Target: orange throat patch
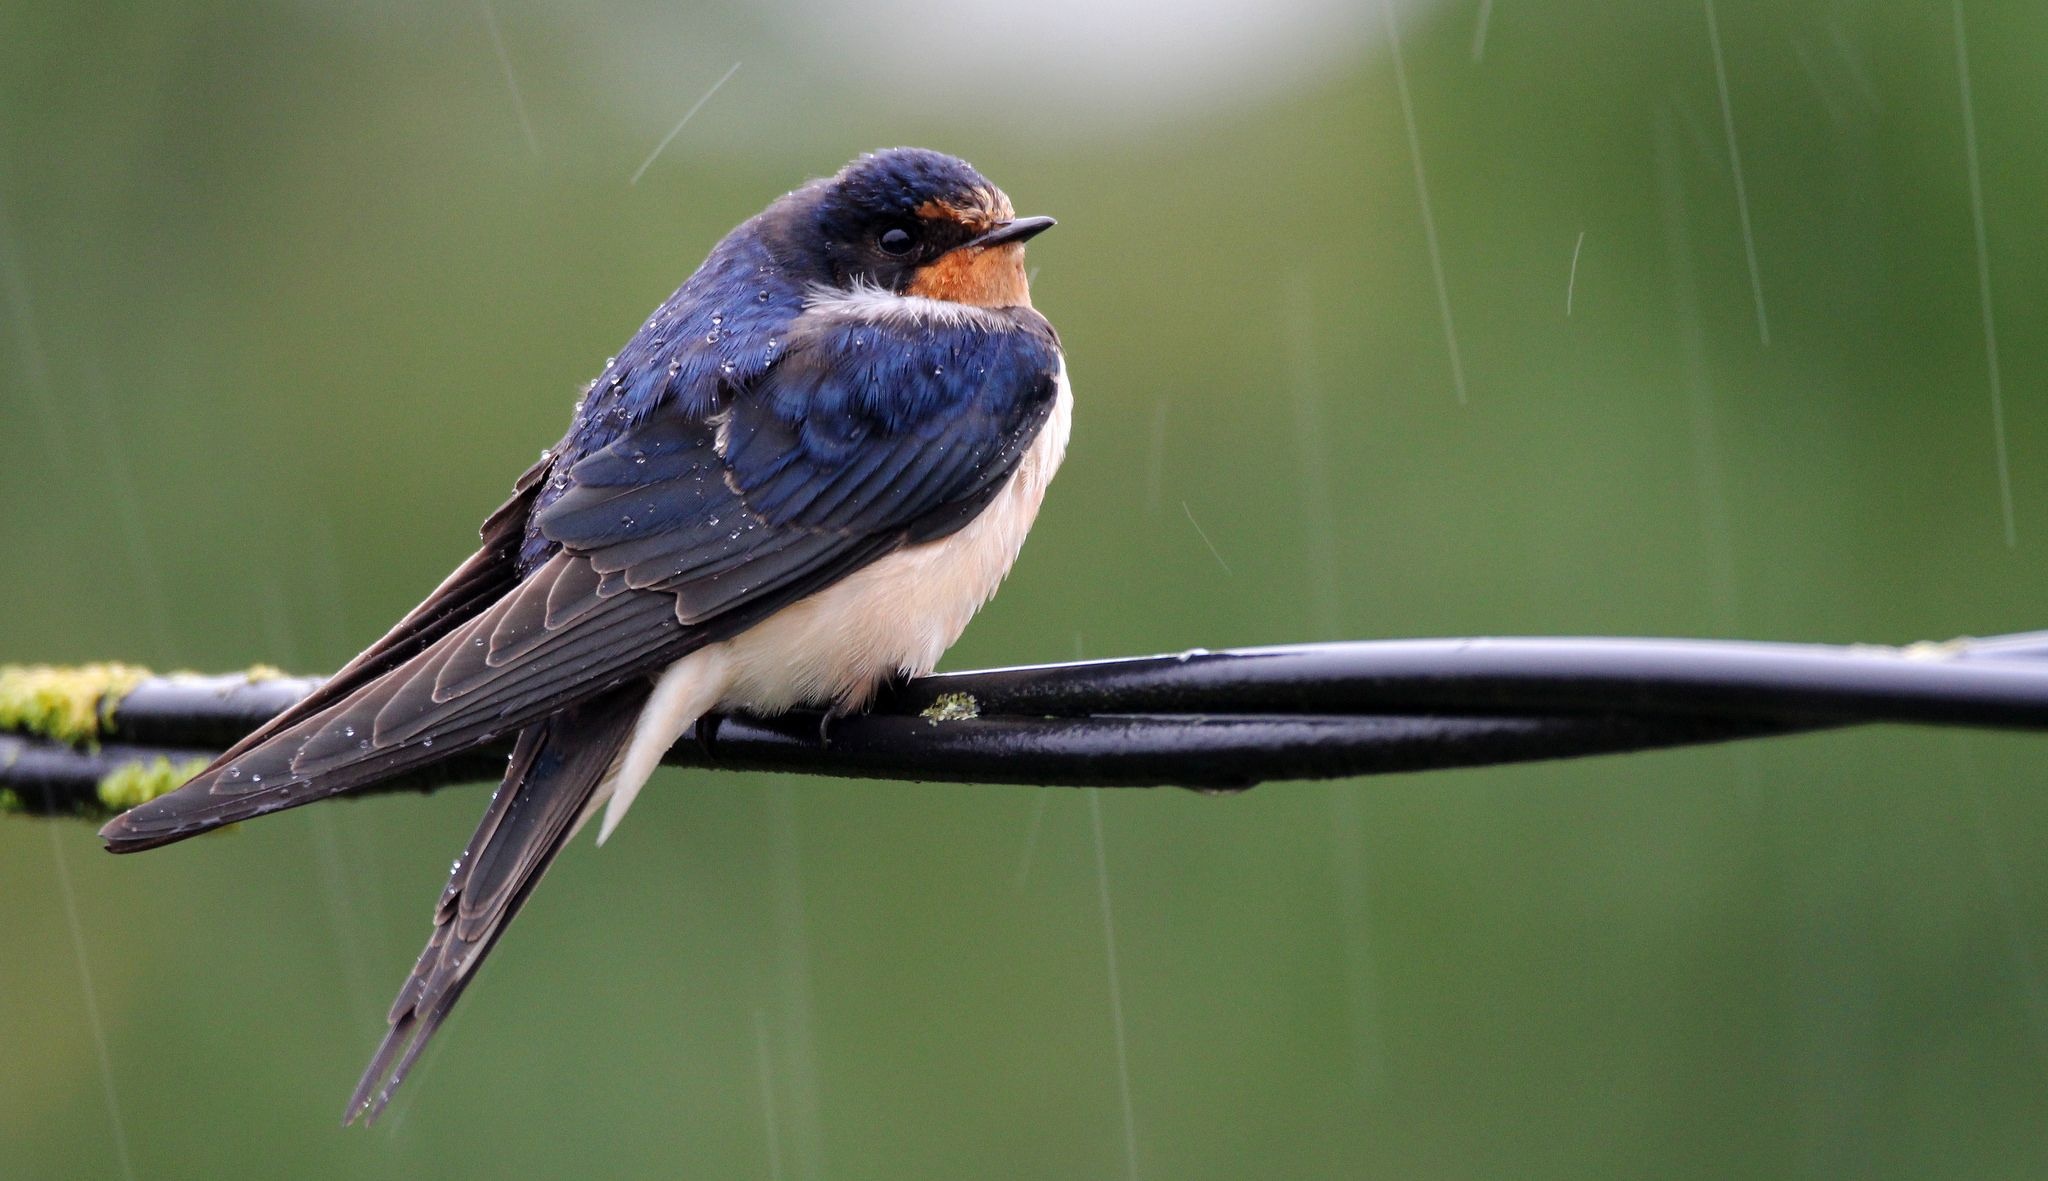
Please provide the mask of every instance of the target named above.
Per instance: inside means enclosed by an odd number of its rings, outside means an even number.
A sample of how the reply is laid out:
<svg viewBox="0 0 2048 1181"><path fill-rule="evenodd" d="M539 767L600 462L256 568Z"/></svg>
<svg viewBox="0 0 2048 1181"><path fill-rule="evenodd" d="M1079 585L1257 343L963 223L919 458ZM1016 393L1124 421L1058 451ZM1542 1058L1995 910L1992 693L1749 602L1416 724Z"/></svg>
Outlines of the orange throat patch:
<svg viewBox="0 0 2048 1181"><path fill-rule="evenodd" d="M1020 242L988 247L958 247L919 269L907 291L908 295L992 308L1031 306L1024 262L1024 245Z"/></svg>

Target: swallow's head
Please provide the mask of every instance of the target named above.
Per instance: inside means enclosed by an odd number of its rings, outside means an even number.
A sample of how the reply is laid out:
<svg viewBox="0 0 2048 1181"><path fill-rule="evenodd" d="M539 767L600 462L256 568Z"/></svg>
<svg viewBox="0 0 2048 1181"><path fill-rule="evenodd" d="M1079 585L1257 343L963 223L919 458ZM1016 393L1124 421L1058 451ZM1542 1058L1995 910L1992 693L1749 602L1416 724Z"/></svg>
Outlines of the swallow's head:
<svg viewBox="0 0 2048 1181"><path fill-rule="evenodd" d="M1009 198L967 163L955 157L924 149L896 148L861 156L833 177L794 193L790 229L814 247L816 263L834 287L869 285L895 293L990 307L1030 306L1023 260L1025 241L1055 224L1049 217L1016 217Z"/></svg>

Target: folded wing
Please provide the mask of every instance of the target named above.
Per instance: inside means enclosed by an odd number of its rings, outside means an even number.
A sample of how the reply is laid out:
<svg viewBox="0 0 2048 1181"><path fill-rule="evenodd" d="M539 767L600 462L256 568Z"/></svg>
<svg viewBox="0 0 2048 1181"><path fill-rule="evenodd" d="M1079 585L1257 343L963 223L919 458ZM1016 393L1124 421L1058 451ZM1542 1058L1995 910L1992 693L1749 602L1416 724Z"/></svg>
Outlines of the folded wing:
<svg viewBox="0 0 2048 1181"><path fill-rule="evenodd" d="M349 791L524 729L566 707L650 675L694 649L727 637L899 547L944 536L972 518L1003 483L1047 416L1055 394L1058 346L1042 318L1022 310L978 322L875 325L817 316L799 322L780 361L706 418L663 407L601 448L528 472L512 501L485 525L485 547L403 622L306 701L259 730L184 786L111 821L101 833L115 852L153 847L229 823ZM520 538L538 532L553 551L521 579L513 562ZM535 511L536 491L547 474L567 480L561 494Z"/></svg>

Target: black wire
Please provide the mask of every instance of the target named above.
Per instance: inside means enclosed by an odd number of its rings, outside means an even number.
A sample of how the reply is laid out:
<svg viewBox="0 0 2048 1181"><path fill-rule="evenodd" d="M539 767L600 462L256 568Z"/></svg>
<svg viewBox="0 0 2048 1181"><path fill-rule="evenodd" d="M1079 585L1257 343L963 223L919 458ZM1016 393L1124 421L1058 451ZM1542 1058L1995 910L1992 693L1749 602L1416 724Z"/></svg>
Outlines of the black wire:
<svg viewBox="0 0 2048 1181"><path fill-rule="evenodd" d="M1335 713L1464 711L1657 714L1775 719L1785 723L1909 722L2034 728L2048 723L2048 632L1907 648L1660 639L1544 638L1401 640L1273 647L936 675L886 694L877 706L890 712L921 711L946 693L969 692L986 712L1070 716L1110 712L1187 713L1216 712Z"/></svg>
<svg viewBox="0 0 2048 1181"><path fill-rule="evenodd" d="M941 674L888 688L867 714L833 721L823 743L817 713L716 718L668 754L679 765L954 782L1238 789L1268 780L1321 778L1497 764L1752 738L1872 721L2029 728L2048 727L2048 632L1904 648L1660 639L1558 638L1396 640L1248 649ZM173 677L148 679L120 701L114 720L121 745L83 751L28 737L0 736L0 788L14 788L23 807L49 789L59 810L93 811L99 779L124 763L161 756L200 757L227 745L312 690L318 680ZM371 791L427 790L445 783L497 776L507 747L482 748Z"/></svg>

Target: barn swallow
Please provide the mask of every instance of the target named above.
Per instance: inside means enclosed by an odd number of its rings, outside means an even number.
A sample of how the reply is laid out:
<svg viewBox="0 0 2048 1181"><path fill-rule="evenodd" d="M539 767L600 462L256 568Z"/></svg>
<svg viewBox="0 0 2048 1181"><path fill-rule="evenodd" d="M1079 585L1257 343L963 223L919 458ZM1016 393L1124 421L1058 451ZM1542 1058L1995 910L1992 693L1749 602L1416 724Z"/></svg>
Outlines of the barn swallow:
<svg viewBox="0 0 2048 1181"><path fill-rule="evenodd" d="M377 1117L560 848L595 814L607 838L670 746L711 711L858 710L888 678L928 673L1011 568L1067 444L1072 399L1057 333L1030 303L1023 245L1054 221L1015 215L1009 198L964 161L925 149L887 149L786 194L726 236L585 390L565 436L515 482L513 496L484 521L481 547L412 612L309 697L243 739L180 789L114 818L100 833L114 853L148 849L238 821L362 788L516 733L507 772L439 898L430 939L389 1014L390 1028L350 1101L344 1123Z"/></svg>

